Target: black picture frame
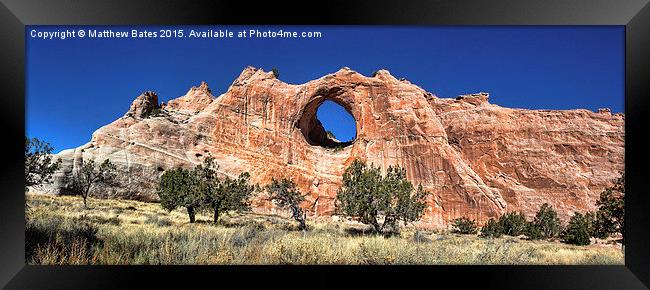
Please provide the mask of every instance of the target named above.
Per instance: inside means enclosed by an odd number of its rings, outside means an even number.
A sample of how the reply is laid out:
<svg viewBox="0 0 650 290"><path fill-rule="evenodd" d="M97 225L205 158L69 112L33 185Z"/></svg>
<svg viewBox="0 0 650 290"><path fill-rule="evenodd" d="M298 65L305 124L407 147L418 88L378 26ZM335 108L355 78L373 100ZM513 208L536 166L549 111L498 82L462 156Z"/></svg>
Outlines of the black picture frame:
<svg viewBox="0 0 650 290"><path fill-rule="evenodd" d="M8 289L75 288L93 289L106 288L134 288L138 284L154 288L176 284L186 287L202 284L227 287L219 281L238 279L240 287L252 288L254 283L262 287L295 283L300 287L348 285L342 279L357 283L386 285L390 282L404 283L421 283L435 287L447 285L503 289L515 288L536 289L646 289L650 283L650 195L646 193L644 183L649 147L645 137L648 114L650 47L650 6L646 0L624 1L556 1L511 0L473 1L466 0L446 1L327 1L312 3L294 3L234 1L143 1L139 0L87 1L48 1L2 0L0 7L0 80L2 91L1 117L4 138L2 188L0 208L0 284ZM264 266L31 266L24 263L24 179L19 174L25 163L20 159L25 129L25 25L64 25L68 24L89 25L240 24L306 24L457 25L614 25L625 26L626 64L625 72L626 156L626 242L624 266L414 266L388 267L314 266L287 267ZM399 282L397 275L409 280Z"/></svg>

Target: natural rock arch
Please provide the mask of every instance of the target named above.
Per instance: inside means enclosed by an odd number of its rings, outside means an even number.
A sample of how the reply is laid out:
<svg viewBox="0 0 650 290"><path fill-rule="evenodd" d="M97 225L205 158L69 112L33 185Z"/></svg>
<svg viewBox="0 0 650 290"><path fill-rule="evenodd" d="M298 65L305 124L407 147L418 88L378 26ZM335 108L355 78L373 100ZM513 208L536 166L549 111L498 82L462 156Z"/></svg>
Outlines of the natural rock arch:
<svg viewBox="0 0 650 290"><path fill-rule="evenodd" d="M300 130L306 141L309 145L329 148L342 147L346 147L352 145L356 139L359 133L359 122L355 115L359 116L360 114L353 102L350 101L350 96L346 97L345 94L340 94L330 91L320 91L315 93L304 107L296 125ZM354 120L355 130L355 137L352 141L343 142L330 138L322 124L318 119L316 115L319 107L327 100L332 101L342 107L351 115Z"/></svg>
<svg viewBox="0 0 650 290"><path fill-rule="evenodd" d="M346 68L303 84L294 85L283 82L272 73L250 67L243 70L226 92L215 98L204 83L159 109L165 113L155 117L148 114L157 101L151 93L138 97L127 114L96 131L88 144L56 154L62 161L62 167L55 179L65 179L82 159L110 159L123 174L126 186L116 187L114 193L101 192L106 195L145 200L156 200L155 182L164 169L179 167L188 168L200 163L208 155L214 157L220 166L220 173L233 177L243 172L250 172L253 182L264 186L274 178L290 177L306 196L304 205L312 215L334 215L335 200L345 168L357 158L385 169L392 164L405 168L408 180L432 192L422 222L435 227L446 227L454 218L465 216L484 222L507 211L521 211L530 216L546 201L556 208L561 218L567 219L572 212L592 210L599 193L617 179L624 168L624 115L582 110L533 110L504 108L489 103L487 94L465 95L455 99L440 98L405 80L396 78L383 69L370 78ZM326 100L332 100L346 109L356 121L356 138L351 145L339 151L311 145L322 143L315 119L318 106ZM252 203L255 212L275 213L272 205L260 197ZM55 182L50 190L60 194L61 184Z"/></svg>

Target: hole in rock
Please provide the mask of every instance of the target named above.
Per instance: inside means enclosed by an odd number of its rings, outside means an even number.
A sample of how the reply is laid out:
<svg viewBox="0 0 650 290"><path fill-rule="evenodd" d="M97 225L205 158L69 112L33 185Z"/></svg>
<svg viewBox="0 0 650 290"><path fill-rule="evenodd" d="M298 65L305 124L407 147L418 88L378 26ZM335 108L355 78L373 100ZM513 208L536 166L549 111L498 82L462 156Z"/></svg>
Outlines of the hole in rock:
<svg viewBox="0 0 650 290"><path fill-rule="evenodd" d="M342 148L351 145L356 138L356 122L349 110L340 104L332 100L326 99L318 99L308 104L304 110L303 114L300 119L298 125L306 140L310 145L328 148Z"/></svg>

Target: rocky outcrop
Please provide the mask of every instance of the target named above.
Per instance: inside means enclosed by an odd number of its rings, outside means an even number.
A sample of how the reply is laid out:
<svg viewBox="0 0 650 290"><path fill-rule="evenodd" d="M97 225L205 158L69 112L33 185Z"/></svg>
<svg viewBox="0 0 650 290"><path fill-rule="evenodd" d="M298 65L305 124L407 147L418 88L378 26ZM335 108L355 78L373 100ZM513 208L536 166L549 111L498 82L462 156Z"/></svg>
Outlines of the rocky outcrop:
<svg viewBox="0 0 650 290"><path fill-rule="evenodd" d="M503 108L492 104L470 105L455 101L437 99L431 103L445 127L450 142L467 162L488 186L498 189L506 204L506 211L521 210L531 215L545 202L552 204L564 220L577 211L582 212L595 209L595 204L600 192L624 171L624 116L598 113L585 110L528 110Z"/></svg>
<svg viewBox="0 0 650 290"><path fill-rule="evenodd" d="M152 114L155 110L160 108L158 101L158 97L156 93L151 91L147 91L142 94L135 99L132 103L130 107L125 116L132 117L138 119L144 118Z"/></svg>
<svg viewBox="0 0 650 290"><path fill-rule="evenodd" d="M89 143L78 148L62 151L63 166L50 190L58 193L65 185L65 178L85 159L110 159L119 166L122 185L100 191L100 195L156 201L155 181L164 170L175 167L192 167L210 155L218 161L220 174L234 176L245 171L250 172L254 182L264 185L274 177L289 177L295 181L301 191L308 194L304 205L312 216L327 216L333 214L334 202L344 169L357 157L386 169L389 165L398 165L406 169L408 179L432 192L422 224L443 228L454 218L465 216L482 221L509 211L520 210L531 216L544 201L552 204L564 220L575 211L592 210L600 191L614 181L624 169L624 116L607 112L509 109L490 104L486 93L459 96L455 99L438 98L405 80L398 80L385 70L380 70L371 78L346 68L301 85L287 84L277 79L273 73L248 67L234 81L227 92L215 98L205 83L191 89L187 94L160 107L158 114L146 113L158 104L156 94L146 93L137 98L123 117L97 130ZM343 143L329 137L316 117L316 109L327 99L342 105L356 120L357 136L353 142ZM255 211L275 214L276 209L261 196L254 201Z"/></svg>
<svg viewBox="0 0 650 290"><path fill-rule="evenodd" d="M180 111L185 111L195 113L202 111L206 107L215 99L211 91L206 82L202 82L198 87L193 87L183 96L173 100L169 101L166 107L171 110Z"/></svg>

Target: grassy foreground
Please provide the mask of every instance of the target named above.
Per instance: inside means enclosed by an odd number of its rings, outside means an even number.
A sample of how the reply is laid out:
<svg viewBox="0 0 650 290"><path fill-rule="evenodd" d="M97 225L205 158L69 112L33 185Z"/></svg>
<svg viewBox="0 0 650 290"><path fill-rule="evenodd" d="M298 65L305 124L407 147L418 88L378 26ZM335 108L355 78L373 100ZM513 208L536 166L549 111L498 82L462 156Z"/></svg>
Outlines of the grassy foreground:
<svg viewBox="0 0 650 290"><path fill-rule="evenodd" d="M26 258L28 264L281 264L624 264L623 253L619 246L611 245L572 246L556 242L523 240L515 237L504 237L496 239L486 239L468 235L442 234L410 227L405 228L400 235L386 238L362 233L366 228L361 225L335 221L308 223L311 230L307 232L297 231L291 221L280 217L250 214L224 216L221 225L211 225L209 215L197 215L197 223L191 225L184 210L168 212L162 209L159 204L120 200L89 199L89 208L84 210L81 198L64 196L56 197L29 193L26 233Z"/></svg>

